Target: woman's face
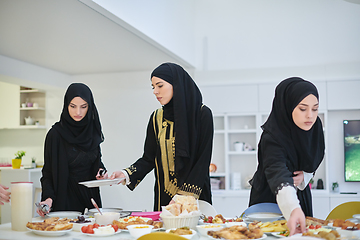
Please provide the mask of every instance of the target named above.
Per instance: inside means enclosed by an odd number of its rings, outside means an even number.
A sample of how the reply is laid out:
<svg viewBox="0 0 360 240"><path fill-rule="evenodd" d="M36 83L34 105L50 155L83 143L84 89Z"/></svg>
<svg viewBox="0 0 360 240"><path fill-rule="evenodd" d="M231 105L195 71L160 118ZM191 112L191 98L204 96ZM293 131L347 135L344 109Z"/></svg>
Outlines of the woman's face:
<svg viewBox="0 0 360 240"><path fill-rule="evenodd" d="M319 105L318 100L313 94L310 94L301 101L294 109L292 113L292 117L295 124L301 129L307 131L311 129L317 118L318 114L318 109Z"/></svg>
<svg viewBox="0 0 360 240"><path fill-rule="evenodd" d="M73 119L76 121L80 121L86 116L88 109L88 103L85 101L80 97L76 97L72 99L68 107L68 111L72 119Z"/></svg>
<svg viewBox="0 0 360 240"><path fill-rule="evenodd" d="M173 87L171 84L164 80L155 76L151 78L152 84L153 92L157 99L160 103L161 105L165 105L168 103L169 103L173 96Z"/></svg>

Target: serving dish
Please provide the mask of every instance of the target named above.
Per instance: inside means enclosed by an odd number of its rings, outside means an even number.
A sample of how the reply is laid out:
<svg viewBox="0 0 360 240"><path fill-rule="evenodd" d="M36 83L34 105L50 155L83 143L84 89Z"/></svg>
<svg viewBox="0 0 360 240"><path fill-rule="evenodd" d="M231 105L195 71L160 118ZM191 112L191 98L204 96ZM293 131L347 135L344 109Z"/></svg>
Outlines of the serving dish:
<svg viewBox="0 0 360 240"><path fill-rule="evenodd" d="M150 225L138 224L140 225L131 225L127 226L128 230L130 234L130 235L136 239L146 234L151 233L152 230L154 226Z"/></svg>
<svg viewBox="0 0 360 240"><path fill-rule="evenodd" d="M62 236L71 231L73 230L71 229L67 230L53 231L45 231L37 230L28 228L26 229L34 233L35 234L43 236L49 236L53 237L58 236Z"/></svg>
<svg viewBox="0 0 360 240"><path fill-rule="evenodd" d="M214 224L210 225L198 225L196 226L196 230L203 236L208 236L207 233L209 231L216 231L221 229L225 226L218 224Z"/></svg>
<svg viewBox="0 0 360 240"><path fill-rule="evenodd" d="M245 220L250 221L255 221L268 222L272 222L278 220L283 217L283 215L278 213L260 212L253 212L255 213L251 213L247 214L244 216Z"/></svg>
<svg viewBox="0 0 360 240"><path fill-rule="evenodd" d="M104 179L88 181L80 182L78 183L81 184L89 188L104 186L113 185L120 183L121 181L125 179L126 178L117 178L113 179Z"/></svg>
<svg viewBox="0 0 360 240"><path fill-rule="evenodd" d="M117 234L121 232L121 229L118 229L117 231L113 233L101 234L96 234L84 233L80 232L84 235L85 235L93 237L102 237L111 236Z"/></svg>
<svg viewBox="0 0 360 240"><path fill-rule="evenodd" d="M77 219L79 215L83 215L82 214L81 212L73 211L54 211L56 212L51 212L45 215L48 217L57 217L62 218Z"/></svg>
<svg viewBox="0 0 360 240"><path fill-rule="evenodd" d="M196 235L196 231L192 229L189 230L193 233L192 234L184 235L178 235L187 239L191 239ZM172 229L167 229L166 232L169 233L170 233L171 230L175 230L178 228L170 228Z"/></svg>

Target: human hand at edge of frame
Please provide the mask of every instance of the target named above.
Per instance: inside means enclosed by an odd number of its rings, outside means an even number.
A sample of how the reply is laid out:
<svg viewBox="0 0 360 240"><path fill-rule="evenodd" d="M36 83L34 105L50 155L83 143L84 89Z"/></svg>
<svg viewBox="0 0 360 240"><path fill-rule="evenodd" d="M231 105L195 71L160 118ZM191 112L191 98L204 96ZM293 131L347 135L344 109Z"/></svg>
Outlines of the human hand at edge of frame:
<svg viewBox="0 0 360 240"><path fill-rule="evenodd" d="M305 216L301 208L296 208L291 212L289 220L287 221L287 225L289 229L289 236L291 236L298 233L302 233L306 232L306 227Z"/></svg>
<svg viewBox="0 0 360 240"><path fill-rule="evenodd" d="M299 186L304 180L304 172L302 171L296 171L292 174L296 175L293 177L294 184L295 186Z"/></svg>
<svg viewBox="0 0 360 240"><path fill-rule="evenodd" d="M110 179L120 178L124 178L123 180L118 183L118 184L122 183L124 186L126 183L126 178L125 174L121 171L116 171L114 172L110 175Z"/></svg>
<svg viewBox="0 0 360 240"><path fill-rule="evenodd" d="M53 200L51 198L47 198L46 200L39 203L41 205L47 204L49 207L49 211L46 213L45 213L38 208L37 208L36 212L42 217L43 217L50 212L50 208L51 210Z"/></svg>
<svg viewBox="0 0 360 240"><path fill-rule="evenodd" d="M10 196L11 192L10 191L6 191L10 188L5 186L1 184L0 185L0 205L4 205L4 202L9 202L10 200Z"/></svg>
<svg viewBox="0 0 360 240"><path fill-rule="evenodd" d="M98 180L102 179L106 179L110 178L108 176L107 170L105 170L101 168L100 168L96 176L97 181Z"/></svg>

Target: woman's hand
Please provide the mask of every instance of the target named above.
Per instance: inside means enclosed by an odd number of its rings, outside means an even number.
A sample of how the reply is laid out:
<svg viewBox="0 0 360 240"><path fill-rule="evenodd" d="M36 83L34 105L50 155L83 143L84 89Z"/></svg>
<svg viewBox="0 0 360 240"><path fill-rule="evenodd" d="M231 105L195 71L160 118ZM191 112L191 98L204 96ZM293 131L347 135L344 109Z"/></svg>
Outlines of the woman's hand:
<svg viewBox="0 0 360 240"><path fill-rule="evenodd" d="M39 209L37 208L36 212L42 217L46 216L44 215L48 213L49 213L52 205L53 200L51 198L47 198L45 201L41 202L40 201L40 205L42 205L47 204L49 207L49 211L45 213Z"/></svg>
<svg viewBox="0 0 360 240"><path fill-rule="evenodd" d="M304 175L303 171L296 171L292 174L296 175L293 177L294 184L295 186L299 186L304 180Z"/></svg>
<svg viewBox="0 0 360 240"><path fill-rule="evenodd" d="M1 184L0 185L0 205L4 205L4 202L9 202L10 200L10 196L11 192L7 191L9 188Z"/></svg>
<svg viewBox="0 0 360 240"><path fill-rule="evenodd" d="M107 171L101 168L100 168L96 176L97 181L98 180L103 179L108 179L108 175ZM105 171L105 174L102 172Z"/></svg>
<svg viewBox="0 0 360 240"><path fill-rule="evenodd" d="M116 171L112 173L110 177L110 179L121 178L125 178L120 182L117 184L123 183L121 184L125 185L126 181L125 177L126 178L125 174L121 171Z"/></svg>
<svg viewBox="0 0 360 240"><path fill-rule="evenodd" d="M291 212L289 220L287 221L287 225L289 229L289 236L291 236L297 233L302 233L306 232L306 229L305 216L301 208L296 208Z"/></svg>

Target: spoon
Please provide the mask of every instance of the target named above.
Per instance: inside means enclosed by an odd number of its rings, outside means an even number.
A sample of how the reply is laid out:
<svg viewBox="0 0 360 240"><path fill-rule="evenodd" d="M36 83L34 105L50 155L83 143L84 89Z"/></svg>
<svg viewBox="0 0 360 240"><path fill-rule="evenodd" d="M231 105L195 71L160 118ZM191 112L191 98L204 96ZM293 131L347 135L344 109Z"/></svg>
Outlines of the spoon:
<svg viewBox="0 0 360 240"><path fill-rule="evenodd" d="M92 203L99 212L102 216L103 215L98 206L92 197L91 200Z"/></svg>

